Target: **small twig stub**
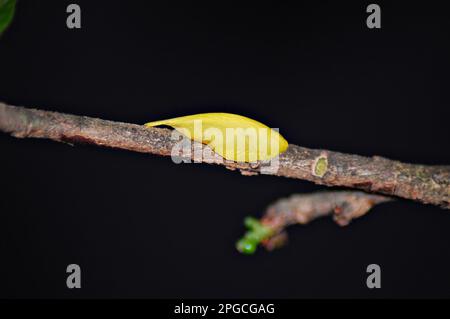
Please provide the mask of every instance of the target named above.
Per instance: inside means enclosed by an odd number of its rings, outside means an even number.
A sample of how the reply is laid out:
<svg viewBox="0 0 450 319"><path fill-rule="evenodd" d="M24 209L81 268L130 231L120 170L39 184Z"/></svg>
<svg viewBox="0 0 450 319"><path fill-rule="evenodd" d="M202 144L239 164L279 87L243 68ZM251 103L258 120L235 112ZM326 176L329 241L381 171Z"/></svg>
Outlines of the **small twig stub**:
<svg viewBox="0 0 450 319"><path fill-rule="evenodd" d="M326 152L322 152L321 155L316 158L313 163L312 168L312 174L317 177L321 178L326 174L328 167L328 160Z"/></svg>

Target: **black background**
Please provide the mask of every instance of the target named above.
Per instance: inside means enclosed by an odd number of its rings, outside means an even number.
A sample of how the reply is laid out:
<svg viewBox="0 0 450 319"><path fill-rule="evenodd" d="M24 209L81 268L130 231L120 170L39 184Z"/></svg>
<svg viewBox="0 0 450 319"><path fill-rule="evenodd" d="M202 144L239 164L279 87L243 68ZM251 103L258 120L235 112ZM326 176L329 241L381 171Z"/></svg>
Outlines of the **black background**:
<svg viewBox="0 0 450 319"><path fill-rule="evenodd" d="M0 39L0 100L12 104L134 123L197 113L222 111L245 115L277 128L290 143L370 156L375 154L409 162L429 164L450 164L449 139L450 97L448 91L450 65L448 11L435 4L391 3L377 2L382 8L382 30L371 30L366 27L366 7L370 2L323 2L292 7L277 4L196 6L169 2L163 7L147 1L76 1L82 8L82 30L71 30L66 27L66 6L73 1L41 1L21 0L11 27ZM213 298L394 297L450 297L450 213L439 208L403 200L375 207L370 214L341 229L328 218L289 229L290 244L271 253L261 250L254 256L239 255L233 243L245 232L241 222L247 215L260 216L268 204L282 196L324 189L311 183L269 176L247 177L214 166L194 164L175 165L171 159L89 146L74 147L45 140L19 140L0 133L1 156L0 239L0 297L170 297ZM82 267L82 289L69 290L66 286L66 267L73 262ZM366 267L375 262L382 268L382 289L366 289Z"/></svg>

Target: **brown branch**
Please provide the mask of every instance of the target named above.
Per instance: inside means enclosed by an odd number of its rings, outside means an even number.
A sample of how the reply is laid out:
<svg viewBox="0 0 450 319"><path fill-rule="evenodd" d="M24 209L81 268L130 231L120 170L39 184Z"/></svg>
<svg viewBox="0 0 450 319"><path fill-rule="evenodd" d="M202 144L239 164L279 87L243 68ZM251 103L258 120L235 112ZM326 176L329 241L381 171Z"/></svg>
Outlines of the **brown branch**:
<svg viewBox="0 0 450 319"><path fill-rule="evenodd" d="M375 205L394 200L389 197L356 191L328 191L309 194L299 194L293 195L288 198L281 199L269 206L260 221L261 226L265 227L267 236L260 241L263 246L268 250L272 250L284 244L288 238L284 228L294 224L306 224L318 218L331 215L336 223L341 226L345 226L349 224L351 220L363 216Z"/></svg>
<svg viewBox="0 0 450 319"><path fill-rule="evenodd" d="M324 150L314 150L291 144L286 152L280 155L279 162L279 169L275 172L264 172L261 166L246 163L224 162L219 163L230 169L237 169L247 175L262 173L311 181L317 184L329 186L342 186L395 196L450 208L450 166L429 166L403 163L376 156L372 157L365 157ZM30 137L41 138L48 138L59 142L78 143L86 143L108 147L166 156L170 156L173 147L178 141L171 139L171 130L158 128L149 128L139 125L115 122L93 118L12 106L0 103L0 130L20 138ZM207 163L216 162L218 154L214 160L206 160ZM194 143L194 147L199 147L198 143ZM208 149L206 145L199 146Z"/></svg>
<svg viewBox="0 0 450 319"><path fill-rule="evenodd" d="M393 198L379 195L369 194L357 191L329 191L309 194L298 194L278 200L268 207L263 217L259 220L249 216L245 220L245 225L249 229L241 239L236 244L236 248L241 252L247 254L253 254L259 244L263 246L269 251L282 246L287 242L287 235L285 228L294 224L306 224L318 218L331 215L336 223L341 226L348 225L351 220L365 215L374 205L379 204L393 200Z"/></svg>

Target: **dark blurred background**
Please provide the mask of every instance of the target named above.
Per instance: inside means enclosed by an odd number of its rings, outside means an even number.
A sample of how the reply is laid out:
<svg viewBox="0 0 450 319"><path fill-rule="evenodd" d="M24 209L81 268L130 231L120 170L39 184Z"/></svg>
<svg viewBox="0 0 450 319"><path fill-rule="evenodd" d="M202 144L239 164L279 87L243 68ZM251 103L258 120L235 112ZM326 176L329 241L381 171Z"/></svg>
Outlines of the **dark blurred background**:
<svg viewBox="0 0 450 319"><path fill-rule="evenodd" d="M11 104L135 123L203 112L232 112L254 118L272 127L277 127L290 143L365 155L379 155L408 162L428 164L450 164L449 32L447 11L435 3L381 2L382 28L378 30L366 28L368 2L298 2L295 7L277 4L200 6L168 2L163 6L148 1L39 1L23 0L18 3L15 20L0 39L0 100ZM190 164L178 165L166 158L88 146L70 146L46 140L27 139L21 140L0 133L1 166L0 235L0 297L154 297L211 297L292 298L317 297L450 297L450 213L437 207L401 200L376 207L368 215L341 229L328 218L289 228L290 244L272 254L260 249L255 256L240 255L233 246L245 230L242 224L245 215L261 216L266 206L281 197L325 189L312 183L269 176L247 177L215 166ZM66 286L66 266L74 262L82 266L82 289L69 290ZM382 266L382 289L370 290L366 287L366 267L373 262ZM73 2L81 5L81 30L66 28L66 6Z"/></svg>

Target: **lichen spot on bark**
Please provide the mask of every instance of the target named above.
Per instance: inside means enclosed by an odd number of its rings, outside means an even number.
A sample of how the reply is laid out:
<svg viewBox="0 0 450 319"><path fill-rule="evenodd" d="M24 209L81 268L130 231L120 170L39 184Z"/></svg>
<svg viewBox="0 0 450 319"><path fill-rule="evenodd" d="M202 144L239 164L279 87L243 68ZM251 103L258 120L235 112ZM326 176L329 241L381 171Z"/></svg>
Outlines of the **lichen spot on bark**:
<svg viewBox="0 0 450 319"><path fill-rule="evenodd" d="M317 157L314 161L312 168L312 173L314 176L322 178L325 174L327 172L328 166L328 160L326 154L321 154L321 155Z"/></svg>

